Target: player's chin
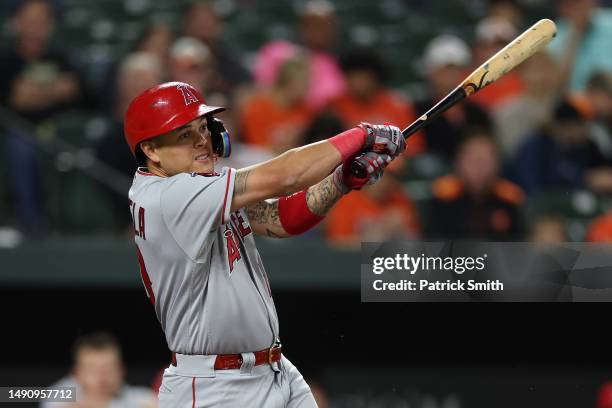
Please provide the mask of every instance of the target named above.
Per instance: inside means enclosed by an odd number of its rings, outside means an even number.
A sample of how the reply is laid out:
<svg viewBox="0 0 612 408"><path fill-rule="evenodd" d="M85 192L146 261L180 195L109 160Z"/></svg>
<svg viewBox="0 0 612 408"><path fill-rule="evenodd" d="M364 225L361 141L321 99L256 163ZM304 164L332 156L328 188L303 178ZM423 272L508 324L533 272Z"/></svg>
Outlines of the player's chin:
<svg viewBox="0 0 612 408"><path fill-rule="evenodd" d="M208 159L200 160L195 160L192 166L193 170L193 172L202 173L210 173L214 171L214 161L210 159L206 158Z"/></svg>

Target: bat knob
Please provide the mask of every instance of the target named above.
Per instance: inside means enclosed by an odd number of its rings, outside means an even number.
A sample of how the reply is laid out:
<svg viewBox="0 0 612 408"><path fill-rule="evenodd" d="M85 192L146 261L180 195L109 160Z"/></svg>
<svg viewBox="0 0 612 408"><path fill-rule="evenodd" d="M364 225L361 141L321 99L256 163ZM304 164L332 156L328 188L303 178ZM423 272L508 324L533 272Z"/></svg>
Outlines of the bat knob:
<svg viewBox="0 0 612 408"><path fill-rule="evenodd" d="M365 164L358 158L357 158L351 163L350 170L352 175L358 178L363 178L367 177L367 171L366 164Z"/></svg>

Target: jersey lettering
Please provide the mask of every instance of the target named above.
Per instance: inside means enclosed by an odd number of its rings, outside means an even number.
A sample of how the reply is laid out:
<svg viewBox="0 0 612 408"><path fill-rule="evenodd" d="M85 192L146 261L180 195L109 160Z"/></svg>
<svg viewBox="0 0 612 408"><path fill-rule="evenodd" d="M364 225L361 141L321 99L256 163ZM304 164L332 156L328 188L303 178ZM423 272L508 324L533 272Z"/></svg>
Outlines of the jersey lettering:
<svg viewBox="0 0 612 408"><path fill-rule="evenodd" d="M177 89L181 91L186 106L192 103L194 103L198 102L198 100L196 96L189 89L183 85L177 85Z"/></svg>
<svg viewBox="0 0 612 408"><path fill-rule="evenodd" d="M252 230L250 226L244 219L238 211L231 214L231 220L234 225L235 229L237 229L241 238L245 237L252 233Z"/></svg>
<svg viewBox="0 0 612 408"><path fill-rule="evenodd" d="M139 228L138 233L139 231L140 237L144 240L146 240L145 231L145 219L144 214L145 216L145 210L143 207L139 207L138 217L139 221Z"/></svg>
<svg viewBox="0 0 612 408"><path fill-rule="evenodd" d="M136 244L136 249L139 265L141 277L143 283L145 287L146 293L151 303L155 306L155 296L152 288L152 284L144 262L144 260L140 250Z"/></svg>
<svg viewBox="0 0 612 408"><path fill-rule="evenodd" d="M138 205L134 202L129 199L129 203L131 211L134 230L136 235L140 237L144 240L146 240L145 229L145 208L137 206ZM137 221L139 222L136 222L136 209L138 213Z"/></svg>
<svg viewBox="0 0 612 408"><path fill-rule="evenodd" d="M229 226L226 226L226 231L225 229L224 235L226 239L226 243L230 273L233 271L234 263L235 262L241 259L241 255L233 233Z"/></svg>

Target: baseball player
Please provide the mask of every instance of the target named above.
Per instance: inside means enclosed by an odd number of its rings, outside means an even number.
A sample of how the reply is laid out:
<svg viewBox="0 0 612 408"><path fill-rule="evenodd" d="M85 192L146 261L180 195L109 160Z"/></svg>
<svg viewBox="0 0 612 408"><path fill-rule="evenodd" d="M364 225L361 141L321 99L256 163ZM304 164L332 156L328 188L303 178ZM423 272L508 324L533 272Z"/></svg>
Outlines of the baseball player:
<svg viewBox="0 0 612 408"><path fill-rule="evenodd" d="M279 337L279 324L267 276L252 233L281 238L299 234L315 226L342 195L377 180L388 163L405 149L405 142L398 127L364 124L323 141L288 151L269 161L243 169L224 168L216 173L214 164L218 157L228 157L231 151L230 140L222 122L213 116L225 108L208 106L199 92L187 83L171 82L148 89L132 101L124 118L126 139L139 165L129 192L129 202L134 224L136 245L142 280L173 355L172 363L165 371L159 393L160 407L315 407L316 403L308 386L298 371L282 353ZM347 169L357 154L368 170L366 178L355 178Z"/></svg>

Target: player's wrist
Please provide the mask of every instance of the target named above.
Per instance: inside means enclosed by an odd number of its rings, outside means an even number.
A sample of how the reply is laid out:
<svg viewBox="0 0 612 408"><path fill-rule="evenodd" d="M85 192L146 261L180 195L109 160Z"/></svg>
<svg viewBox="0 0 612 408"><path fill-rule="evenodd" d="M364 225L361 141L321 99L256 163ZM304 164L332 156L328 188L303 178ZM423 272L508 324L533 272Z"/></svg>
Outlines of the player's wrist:
<svg viewBox="0 0 612 408"><path fill-rule="evenodd" d="M340 164L334 171L332 179L334 185L339 192L343 195L348 194L351 190L351 188L346 185L344 181L344 172L343 170L344 164Z"/></svg>
<svg viewBox="0 0 612 408"><path fill-rule="evenodd" d="M340 153L342 162L355 155L365 148L368 133L365 128L358 126L341 133L328 139L328 140Z"/></svg>

